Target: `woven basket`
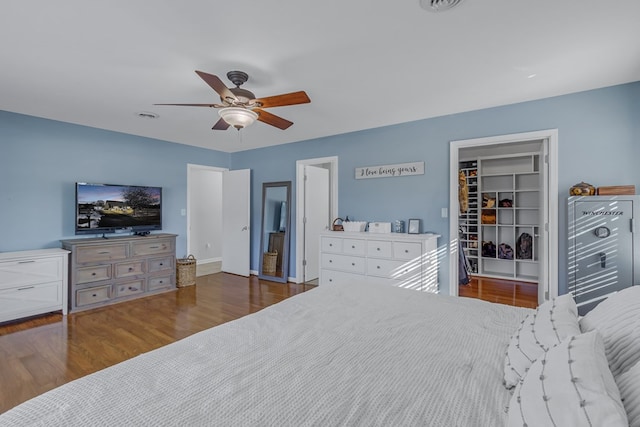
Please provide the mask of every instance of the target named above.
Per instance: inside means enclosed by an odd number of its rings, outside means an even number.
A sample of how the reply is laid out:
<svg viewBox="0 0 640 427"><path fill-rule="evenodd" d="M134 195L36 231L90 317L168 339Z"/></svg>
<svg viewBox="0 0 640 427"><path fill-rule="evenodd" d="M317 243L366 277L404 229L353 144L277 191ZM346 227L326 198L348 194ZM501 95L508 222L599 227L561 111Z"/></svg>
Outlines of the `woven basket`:
<svg viewBox="0 0 640 427"><path fill-rule="evenodd" d="M271 275L275 274L276 270L277 257L278 253L277 250L273 252L265 252L263 256L263 274Z"/></svg>
<svg viewBox="0 0 640 427"><path fill-rule="evenodd" d="M192 255L187 256L189 257L178 259L176 260L177 268L177 274L176 287L184 287L194 285L196 284L196 258Z"/></svg>

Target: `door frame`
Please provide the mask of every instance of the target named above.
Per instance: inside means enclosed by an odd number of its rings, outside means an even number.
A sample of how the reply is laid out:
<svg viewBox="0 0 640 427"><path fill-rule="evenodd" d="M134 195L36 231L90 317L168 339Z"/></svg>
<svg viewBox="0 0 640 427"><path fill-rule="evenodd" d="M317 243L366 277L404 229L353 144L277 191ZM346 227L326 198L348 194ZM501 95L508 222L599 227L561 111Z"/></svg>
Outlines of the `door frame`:
<svg viewBox="0 0 640 427"><path fill-rule="evenodd" d="M459 150L463 148L530 142L536 140L542 140L544 155L548 164L548 179L543 186L546 202L546 209L542 210L542 224L544 224L542 232L547 233L544 242L544 257L538 284L539 288L538 297L539 304L558 295L558 132L557 128L538 131L454 141L450 141L450 180L449 261L450 295L458 297L458 214L458 186Z"/></svg>
<svg viewBox="0 0 640 427"><path fill-rule="evenodd" d="M193 197L193 190L192 185L193 179L191 174L198 170L203 170L213 172L221 173L230 169L225 168L187 163L187 199L186 204L187 208L185 213L187 218L187 253L190 254L194 252L192 247L191 247L193 240L191 236L191 218L192 204L196 198ZM220 204L222 201L222 193L220 196Z"/></svg>
<svg viewBox="0 0 640 427"><path fill-rule="evenodd" d="M296 242L295 246L296 260L296 276L294 280L295 283L303 283L305 279L304 276L304 267L303 263L304 259L305 239L304 210L305 193L304 178L305 180L304 169L306 165L319 166L328 164L330 184L329 187L329 209L331 218L338 218L338 156L328 157L300 160L296 161Z"/></svg>

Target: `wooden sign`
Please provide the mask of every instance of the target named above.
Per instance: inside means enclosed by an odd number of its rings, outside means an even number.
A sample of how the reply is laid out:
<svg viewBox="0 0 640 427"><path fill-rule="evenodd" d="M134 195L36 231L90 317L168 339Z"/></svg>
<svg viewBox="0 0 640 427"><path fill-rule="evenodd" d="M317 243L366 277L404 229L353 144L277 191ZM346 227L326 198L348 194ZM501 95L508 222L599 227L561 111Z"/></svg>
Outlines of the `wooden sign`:
<svg viewBox="0 0 640 427"><path fill-rule="evenodd" d="M408 163L389 165L372 166L355 168L355 179L383 178L390 177L397 177L415 175L424 175L424 162L414 162L412 163Z"/></svg>

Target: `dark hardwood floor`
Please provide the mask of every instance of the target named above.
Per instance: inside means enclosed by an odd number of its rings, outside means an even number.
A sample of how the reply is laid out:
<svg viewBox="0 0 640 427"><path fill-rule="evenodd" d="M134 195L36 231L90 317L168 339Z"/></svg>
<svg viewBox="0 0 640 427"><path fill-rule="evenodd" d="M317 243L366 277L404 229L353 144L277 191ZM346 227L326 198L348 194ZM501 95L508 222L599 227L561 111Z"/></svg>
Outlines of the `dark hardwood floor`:
<svg viewBox="0 0 640 427"><path fill-rule="evenodd" d="M538 288L536 283L511 281L477 276L472 276L469 285L459 285L459 296L477 298L492 302L530 308L536 308L538 305Z"/></svg>
<svg viewBox="0 0 640 427"><path fill-rule="evenodd" d="M197 277L197 284L169 292L101 308L71 314L65 317L60 314L52 314L0 325L0 414L18 404L65 383L178 340L200 331L241 317L315 287L311 285L283 284L259 280L255 275L248 278L222 273ZM476 297L495 302L536 307L537 286L529 284L506 284L499 281L476 280L469 286L461 287L460 295Z"/></svg>
<svg viewBox="0 0 640 427"><path fill-rule="evenodd" d="M0 326L0 414L22 402L65 383L178 340L203 330L241 317L315 287L310 285L284 284L259 280L255 275L249 278L223 273L197 277L197 285L182 288L169 292L105 307L71 314L65 317L60 314L51 314Z"/></svg>

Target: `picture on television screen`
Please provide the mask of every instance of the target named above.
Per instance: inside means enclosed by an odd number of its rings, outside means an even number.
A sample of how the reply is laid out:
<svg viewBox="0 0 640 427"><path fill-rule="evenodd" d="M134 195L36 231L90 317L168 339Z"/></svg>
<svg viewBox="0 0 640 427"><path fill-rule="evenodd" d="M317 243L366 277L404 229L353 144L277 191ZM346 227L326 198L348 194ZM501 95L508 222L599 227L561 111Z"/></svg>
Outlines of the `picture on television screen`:
<svg viewBox="0 0 640 427"><path fill-rule="evenodd" d="M120 229L130 229L134 231L156 230L161 228L161 214L162 208L161 203L162 191L161 187L154 187L123 185L76 183L76 234L89 233L114 232Z"/></svg>

